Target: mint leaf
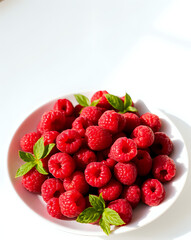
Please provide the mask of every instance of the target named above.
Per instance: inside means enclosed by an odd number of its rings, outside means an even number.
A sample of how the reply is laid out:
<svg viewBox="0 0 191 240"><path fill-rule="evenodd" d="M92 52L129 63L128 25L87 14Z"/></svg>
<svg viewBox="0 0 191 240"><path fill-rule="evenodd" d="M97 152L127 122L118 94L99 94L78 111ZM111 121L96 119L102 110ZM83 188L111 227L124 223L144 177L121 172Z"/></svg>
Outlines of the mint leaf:
<svg viewBox="0 0 191 240"><path fill-rule="evenodd" d="M45 146L44 145L44 150L43 154L41 158L43 158L47 157L55 145L56 144L52 143L50 144L49 144Z"/></svg>
<svg viewBox="0 0 191 240"><path fill-rule="evenodd" d="M77 101L81 106L85 107L90 106L90 102L89 99L85 96L81 94L74 94L75 97Z"/></svg>
<svg viewBox="0 0 191 240"><path fill-rule="evenodd" d="M19 151L19 156L23 161L28 162L35 161L35 157L30 153L21 151Z"/></svg>
<svg viewBox="0 0 191 240"><path fill-rule="evenodd" d="M130 111L131 112L137 112L137 109L135 107L129 106L126 110L126 112Z"/></svg>
<svg viewBox="0 0 191 240"><path fill-rule="evenodd" d="M103 216L104 219L109 223L113 225L122 225L126 223L120 218L120 217L118 213L112 209L108 208L105 208L102 216Z"/></svg>
<svg viewBox="0 0 191 240"><path fill-rule="evenodd" d="M110 94L106 94L105 96L110 104L116 109L120 111L121 112L123 112L124 108L124 104L122 100L118 97L114 95Z"/></svg>
<svg viewBox="0 0 191 240"><path fill-rule="evenodd" d="M124 111L130 106L132 105L132 100L130 96L126 93L125 95L124 104Z"/></svg>
<svg viewBox="0 0 191 240"><path fill-rule="evenodd" d="M37 142L34 144L33 148L33 152L35 156L37 159L41 159L43 155L44 151L44 144L43 137L42 137L40 138L39 138Z"/></svg>
<svg viewBox="0 0 191 240"><path fill-rule="evenodd" d="M105 202L103 203L102 199L100 197L93 195L90 194L89 197L89 201L92 207L93 207L98 211L103 211L105 207Z"/></svg>
<svg viewBox="0 0 191 240"><path fill-rule="evenodd" d="M86 208L83 212L82 211L79 215L76 220L77 222L84 223L92 223L99 219L99 218L101 214L102 213L98 211L93 207L88 207L90 208Z"/></svg>
<svg viewBox="0 0 191 240"><path fill-rule="evenodd" d="M91 102L90 106L95 106L100 102L101 98L97 99L92 102Z"/></svg>
<svg viewBox="0 0 191 240"><path fill-rule="evenodd" d="M103 231L108 235L110 234L110 225L104 217L102 215L102 217L99 222L99 224Z"/></svg>
<svg viewBox="0 0 191 240"><path fill-rule="evenodd" d="M31 161L29 162L28 162L22 165L17 171L15 178L19 177L24 175L32 169L36 164L36 162L35 161Z"/></svg>
<svg viewBox="0 0 191 240"><path fill-rule="evenodd" d="M46 171L43 167L43 165L42 161L39 160L35 166L38 172L44 175L48 175L48 173Z"/></svg>

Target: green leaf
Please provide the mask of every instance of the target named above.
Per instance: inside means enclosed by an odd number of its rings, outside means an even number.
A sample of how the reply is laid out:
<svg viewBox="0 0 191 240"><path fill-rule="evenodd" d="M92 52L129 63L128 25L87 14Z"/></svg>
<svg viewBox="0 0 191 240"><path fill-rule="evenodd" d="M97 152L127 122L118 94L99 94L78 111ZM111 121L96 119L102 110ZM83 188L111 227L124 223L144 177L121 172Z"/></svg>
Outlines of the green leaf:
<svg viewBox="0 0 191 240"><path fill-rule="evenodd" d="M43 154L41 158L43 158L47 157L55 145L55 143L50 143L52 144L49 144L45 146L44 145L44 150Z"/></svg>
<svg viewBox="0 0 191 240"><path fill-rule="evenodd" d="M105 202L102 202L105 200L101 201L103 200L101 199L99 195L99 197L94 195L91 195L90 193L89 197L89 201L91 205L92 206L98 211L103 211L105 207Z"/></svg>
<svg viewBox="0 0 191 240"><path fill-rule="evenodd" d="M138 110L134 107L130 106L128 107L126 113L127 111L132 112L137 112Z"/></svg>
<svg viewBox="0 0 191 240"><path fill-rule="evenodd" d="M48 174L44 168L43 169L43 165L42 161L39 160L36 165L37 166L35 166L38 172L44 175L48 175Z"/></svg>
<svg viewBox="0 0 191 240"><path fill-rule="evenodd" d="M102 213L98 211L93 207L88 207L90 208L86 208L83 212L82 211L79 215L76 220L77 222L84 223L92 223L98 220L101 214Z"/></svg>
<svg viewBox="0 0 191 240"><path fill-rule="evenodd" d="M35 156L37 159L41 159L43 155L44 151L44 144L43 137L39 138L38 140L33 147L33 152Z"/></svg>
<svg viewBox="0 0 191 240"><path fill-rule="evenodd" d="M21 151L19 151L19 156L23 161L28 162L35 161L35 157L30 153Z"/></svg>
<svg viewBox="0 0 191 240"><path fill-rule="evenodd" d="M91 106L95 106L100 102L101 98L95 100L89 105Z"/></svg>
<svg viewBox="0 0 191 240"><path fill-rule="evenodd" d="M126 93L125 95L124 104L124 111L130 106L132 105L132 100L130 96Z"/></svg>
<svg viewBox="0 0 191 240"><path fill-rule="evenodd" d="M108 235L110 234L110 225L104 217L102 215L102 217L99 222L99 224L103 231Z"/></svg>
<svg viewBox="0 0 191 240"><path fill-rule="evenodd" d="M110 94L106 94L105 96L110 104L116 109L120 111L121 112L123 112L124 108L124 104L122 100L118 97L114 95Z"/></svg>
<svg viewBox="0 0 191 240"><path fill-rule="evenodd" d="M85 96L81 94L74 94L75 97L77 101L81 106L85 107L90 106L90 102L89 99Z"/></svg>
<svg viewBox="0 0 191 240"><path fill-rule="evenodd" d="M102 216L107 222L113 225L117 225L117 226L125 224L125 223L120 217L118 213L112 209L108 208L105 208Z"/></svg>
<svg viewBox="0 0 191 240"><path fill-rule="evenodd" d="M20 167L17 171L15 178L19 177L24 175L32 169L36 164L36 162L34 161L29 161L31 162L27 162Z"/></svg>

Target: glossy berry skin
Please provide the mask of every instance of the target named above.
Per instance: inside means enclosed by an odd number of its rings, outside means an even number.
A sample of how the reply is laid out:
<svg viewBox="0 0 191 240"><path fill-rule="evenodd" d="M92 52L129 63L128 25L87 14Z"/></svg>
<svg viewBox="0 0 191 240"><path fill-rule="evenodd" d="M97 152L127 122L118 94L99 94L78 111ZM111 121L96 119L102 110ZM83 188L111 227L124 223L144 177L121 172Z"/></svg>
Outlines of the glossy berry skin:
<svg viewBox="0 0 191 240"><path fill-rule="evenodd" d="M125 132L129 134L131 134L131 133L134 129L135 128L141 124L140 118L136 115L138 114L127 112L123 114L124 118L125 118L125 122L124 131Z"/></svg>
<svg viewBox="0 0 191 240"><path fill-rule="evenodd" d="M62 192L63 193L65 191L63 185L62 181L60 179L54 178L50 178L46 180L45 180L41 187L41 194L43 198L44 201L47 202L51 199L51 198L56 197L58 198Z"/></svg>
<svg viewBox="0 0 191 240"><path fill-rule="evenodd" d="M150 127L142 125L139 125L139 126L135 128L131 134L131 137L137 145L138 148L143 149L150 147L153 144L154 140L154 133Z"/></svg>
<svg viewBox="0 0 191 240"><path fill-rule="evenodd" d="M124 186L121 196L123 198L127 200L131 205L133 209L138 205L141 199L141 190L139 186L135 184L134 184L130 186Z"/></svg>
<svg viewBox="0 0 191 240"><path fill-rule="evenodd" d="M113 144L110 149L109 157L119 162L123 162L124 163L128 162L134 158L137 154L137 146L135 142L131 139L126 137L120 137L122 138L118 138Z"/></svg>
<svg viewBox="0 0 191 240"><path fill-rule="evenodd" d="M152 206L156 206L158 205L164 200L165 196L165 190L163 185L159 180L155 179L147 179L143 184L141 190L142 201L147 205Z"/></svg>
<svg viewBox="0 0 191 240"><path fill-rule="evenodd" d="M58 149L62 152L68 153L69 154L73 154L79 150L82 145L82 139L79 133L76 131L72 129L68 129L63 131L57 136L56 141L56 145Z"/></svg>
<svg viewBox="0 0 191 240"><path fill-rule="evenodd" d="M20 141L20 144L22 151L33 153L33 147L34 145L38 140L41 136L42 135L38 132L30 132L32 133L28 133L23 136Z"/></svg>
<svg viewBox="0 0 191 240"><path fill-rule="evenodd" d="M153 154L158 155L170 155L172 153L173 149L173 144L170 138L168 137L166 133L162 132L155 132L155 138L153 143L151 147L151 150Z"/></svg>
<svg viewBox="0 0 191 240"><path fill-rule="evenodd" d="M158 155L157 157L153 158L153 165L152 170L153 176L161 182L163 183L166 182L170 181L175 177L176 173L176 166L174 161L173 160L173 159L166 155Z"/></svg>
<svg viewBox="0 0 191 240"><path fill-rule="evenodd" d="M61 211L61 213L65 216L69 218L74 218L76 217L85 209L86 205L86 201L82 194L79 191L75 190L69 190L60 195L59 199L59 203Z"/></svg>
<svg viewBox="0 0 191 240"><path fill-rule="evenodd" d="M66 177L70 176L74 171L76 166L75 163L74 159L68 154L67 153L63 153L59 152L51 156L48 162L48 164L49 172L56 178L64 179Z"/></svg>
<svg viewBox="0 0 191 240"><path fill-rule="evenodd" d="M145 125L149 127L154 131L152 132L156 132L160 130L162 123L161 125L161 121L159 117L155 114L148 112L140 116L140 120L142 125Z"/></svg>
<svg viewBox="0 0 191 240"><path fill-rule="evenodd" d="M88 164L84 172L85 174L85 178L88 184L93 187L103 187L105 185L110 181L111 177L111 172L109 168L105 165L104 165L100 162L93 162Z"/></svg>
<svg viewBox="0 0 191 240"><path fill-rule="evenodd" d="M126 199L120 199L122 198L115 200L110 202L108 206L108 208L112 209L118 213L121 218L125 223L124 225L125 225L131 222L132 218L132 214L133 214L131 205L130 204Z"/></svg>
<svg viewBox="0 0 191 240"><path fill-rule="evenodd" d="M53 107L54 111L55 110L63 111L64 112L66 116L70 116L72 115L74 111L74 107L72 103L67 99L63 98L65 99L58 99L55 103Z"/></svg>
<svg viewBox="0 0 191 240"><path fill-rule="evenodd" d="M62 215L59 203L59 198L54 197L50 199L47 203L47 211L49 215L55 218L62 219L63 217L63 215Z"/></svg>
<svg viewBox="0 0 191 240"><path fill-rule="evenodd" d="M80 116L81 117L76 118L72 124L72 129L73 129L79 133L81 137L84 137L85 136L85 132L87 128L88 127L94 124L91 121L84 117Z"/></svg>
<svg viewBox="0 0 191 240"><path fill-rule="evenodd" d="M84 107L81 111L80 116L84 117L88 119L90 121L95 125L99 124L98 123L98 121L101 116L103 112L99 107L93 106L86 106L88 107Z"/></svg>
<svg viewBox="0 0 191 240"><path fill-rule="evenodd" d="M139 149L137 154L135 158L132 160L135 164L137 168L138 175L141 176L146 176L151 171L152 165L152 159L149 153L145 150L143 150Z"/></svg>
<svg viewBox="0 0 191 240"><path fill-rule="evenodd" d="M117 180L123 184L126 185L131 185L135 182L137 175L137 169L134 163L130 162L128 163L117 163L114 167L114 174Z"/></svg>
<svg viewBox="0 0 191 240"><path fill-rule="evenodd" d="M111 133L107 130L99 126L91 126L86 129L85 137L88 145L91 150L99 151L103 150L107 148L111 145L112 141L112 137Z"/></svg>

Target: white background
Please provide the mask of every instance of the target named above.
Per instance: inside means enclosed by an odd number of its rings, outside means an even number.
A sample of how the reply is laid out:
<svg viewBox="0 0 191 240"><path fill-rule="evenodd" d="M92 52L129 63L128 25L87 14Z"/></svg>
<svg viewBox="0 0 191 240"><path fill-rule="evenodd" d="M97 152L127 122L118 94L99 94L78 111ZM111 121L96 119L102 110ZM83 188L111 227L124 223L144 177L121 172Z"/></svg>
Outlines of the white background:
<svg viewBox="0 0 191 240"><path fill-rule="evenodd" d="M164 111L175 124L183 135L190 154L191 130L190 126L191 120L190 107L191 97L190 90L191 68L191 1L181 0L174 1L170 0L77 0L31 0L0 0L0 7L0 154L0 239L42 239L74 239L83 240L88 239L97 240L102 238L97 237L79 236L58 230L53 226L43 222L33 212L29 211L15 194L10 186L7 174L7 155L8 147L15 130L24 118L39 106L52 99L65 94L95 89L100 90L106 89L113 94L116 90L127 92L133 97L134 93L147 102L151 102L158 108ZM117 236L112 236L106 239L169 239L191 239L191 185L189 179L181 195L173 206L163 215L152 223L138 230Z"/></svg>

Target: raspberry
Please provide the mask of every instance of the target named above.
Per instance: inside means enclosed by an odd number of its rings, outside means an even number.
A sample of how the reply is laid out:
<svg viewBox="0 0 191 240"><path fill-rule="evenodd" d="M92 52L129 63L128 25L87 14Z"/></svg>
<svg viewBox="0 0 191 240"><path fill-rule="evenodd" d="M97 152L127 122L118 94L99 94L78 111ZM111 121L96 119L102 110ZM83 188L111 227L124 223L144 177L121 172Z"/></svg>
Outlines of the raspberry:
<svg viewBox="0 0 191 240"><path fill-rule="evenodd" d="M127 162L134 158L136 156L137 152L137 148L136 144L133 140L126 137L120 137L122 138L118 138L113 144L110 149L109 157L119 162Z"/></svg>
<svg viewBox="0 0 191 240"><path fill-rule="evenodd" d="M154 142L151 147L152 154L153 153L157 155L170 155L172 153L173 149L173 144L170 138L163 132L155 132L155 138Z"/></svg>
<svg viewBox="0 0 191 240"><path fill-rule="evenodd" d="M100 162L93 162L88 164L84 172L85 174L85 178L88 184L93 187L101 187L107 184L111 178L111 172L109 168L105 165L104 165Z"/></svg>
<svg viewBox="0 0 191 240"><path fill-rule="evenodd" d="M174 176L175 176L176 172L176 166L173 160L173 159L166 155L158 155L157 157L153 158L153 165L152 170L153 176L161 182L166 182L171 181Z"/></svg>
<svg viewBox="0 0 191 240"><path fill-rule="evenodd" d="M72 125L75 119L76 119L75 116L71 115L73 116L66 116L66 121L64 130L65 129L71 129L72 127Z"/></svg>
<svg viewBox="0 0 191 240"><path fill-rule="evenodd" d="M127 112L123 114L123 115L125 119L125 124L124 131L129 134L131 134L131 133L136 127L140 125L140 118L134 113Z"/></svg>
<svg viewBox="0 0 191 240"><path fill-rule="evenodd" d="M97 152L96 154L97 156L97 160L100 162L104 160L108 159L108 155L110 151L110 148L109 147L105 149Z"/></svg>
<svg viewBox="0 0 191 240"><path fill-rule="evenodd" d="M127 163L122 163L118 162L114 167L114 174L117 180L125 185L131 185L135 182L137 175L137 169L134 163L131 162Z"/></svg>
<svg viewBox="0 0 191 240"><path fill-rule="evenodd" d="M133 160L133 161L135 164L137 168L137 171L139 176L146 176L150 171L152 167L152 159L149 153L145 150L138 150L138 152L136 156Z"/></svg>
<svg viewBox="0 0 191 240"><path fill-rule="evenodd" d="M62 219L63 217L63 215L62 215L59 203L59 198L54 197L50 199L47 203L47 211L49 214L51 216L55 218Z"/></svg>
<svg viewBox="0 0 191 240"><path fill-rule="evenodd" d="M50 178L46 180L45 180L42 185L41 188L41 194L43 198L44 201L47 202L52 198L55 197L59 198L57 197L61 196L59 195L64 192L64 189L62 181L56 178Z"/></svg>
<svg viewBox="0 0 191 240"><path fill-rule="evenodd" d="M42 135L38 132L30 132L32 133L28 133L23 136L20 141L20 144L21 148L23 151L33 153L33 147L34 145L41 136Z"/></svg>
<svg viewBox="0 0 191 240"><path fill-rule="evenodd" d="M139 187L140 186L133 184L135 185L128 186L124 186L121 196L121 197L125 199L131 204L132 208L135 208L137 206L141 199L141 191Z"/></svg>
<svg viewBox="0 0 191 240"><path fill-rule="evenodd" d="M100 161L102 162L101 163L107 166L112 170L114 167L116 163L117 165L117 162L113 159L109 158L105 160Z"/></svg>
<svg viewBox="0 0 191 240"><path fill-rule="evenodd" d="M94 124L89 120L87 118L83 117L79 116L81 117L76 118L72 124L72 129L76 130L80 135L82 137L86 136L85 135L86 128Z"/></svg>
<svg viewBox="0 0 191 240"><path fill-rule="evenodd" d="M84 170L89 163L92 162L96 162L97 160L96 154L91 150L87 148L81 148L80 150L73 155L73 159L75 160L77 167L80 170Z"/></svg>
<svg viewBox="0 0 191 240"><path fill-rule="evenodd" d="M112 137L111 133L107 130L99 126L89 126L86 130L85 136L87 143L90 148L91 149L97 151L103 150L107 148L111 145L112 141Z"/></svg>
<svg viewBox="0 0 191 240"><path fill-rule="evenodd" d="M89 186L85 179L84 173L80 171L77 171L75 172L71 175L68 177L67 177L63 180L63 184L66 191L74 189L78 190L82 195L83 193L83 195L87 193L89 189Z"/></svg>
<svg viewBox="0 0 191 240"><path fill-rule="evenodd" d="M63 215L69 218L74 218L76 217L85 209L86 205L86 201L82 194L76 190L70 190L61 194L59 198L59 201L61 212Z"/></svg>
<svg viewBox="0 0 191 240"><path fill-rule="evenodd" d="M127 136L124 132L120 132L114 135L113 136L113 143L119 138L123 137L127 137Z"/></svg>
<svg viewBox="0 0 191 240"><path fill-rule="evenodd" d="M64 112L66 116L70 116L72 115L74 111L74 107L72 103L67 99L58 99L55 103L53 107L54 111L55 110L63 111Z"/></svg>
<svg viewBox="0 0 191 240"><path fill-rule="evenodd" d="M108 130L113 134L114 134L118 133L122 131L125 125L125 119L122 115L118 113L113 110L107 110L109 111L105 111L101 116L98 121L98 125Z"/></svg>
<svg viewBox="0 0 191 240"><path fill-rule="evenodd" d="M161 127L161 122L160 118L156 115L152 113L148 112L146 113L142 115L141 114L140 120L142 125L145 125L149 127L153 130L153 132L159 131Z"/></svg>
<svg viewBox="0 0 191 240"><path fill-rule="evenodd" d="M105 201L109 201L116 200L120 195L122 191L122 184L114 179L115 178L111 178L111 179L107 184L102 187L98 189L98 192L99 194L102 193L102 196Z"/></svg>
<svg viewBox="0 0 191 240"><path fill-rule="evenodd" d="M125 199L116 199L118 200L111 201L108 206L108 208L112 209L118 213L121 218L125 223L126 224L130 223L132 219L132 208L129 202Z"/></svg>
<svg viewBox="0 0 191 240"><path fill-rule="evenodd" d="M63 179L63 178L67 177L73 173L75 169L75 162L74 160L69 154L65 153L60 153L60 152L51 156L48 162L48 165L49 171L55 178L59 178Z"/></svg>
<svg viewBox="0 0 191 240"><path fill-rule="evenodd" d="M74 115L75 117L79 117L80 115L81 109L82 111L82 108L84 107L79 104L77 104L74 108Z"/></svg>
<svg viewBox="0 0 191 240"><path fill-rule="evenodd" d="M22 183L25 188L29 191L35 193L40 193L41 191L41 186L46 179L47 179L47 175L44 175L40 173L35 169L37 168L32 168L31 170L24 175L22 177Z"/></svg>
<svg viewBox="0 0 191 240"><path fill-rule="evenodd" d="M62 152L69 153L67 154L72 154L78 151L82 145L82 139L79 133L76 131L72 129L69 129L62 131L57 137L56 141L56 145L58 149Z"/></svg>
<svg viewBox="0 0 191 240"><path fill-rule="evenodd" d="M154 134L151 128L147 126L141 125L139 125L139 126L135 128L131 134L131 138L134 140L137 145L138 148L142 148L143 149L148 147L152 145L154 141Z"/></svg>
<svg viewBox="0 0 191 240"><path fill-rule="evenodd" d="M49 131L42 134L42 135L44 143L45 146L52 143L56 143L56 139L59 134L59 132L57 131ZM58 152L58 150L55 145L54 147L51 151L52 154Z"/></svg>
<svg viewBox="0 0 191 240"><path fill-rule="evenodd" d="M160 204L163 201L165 197L165 191L164 187L160 181L156 179L147 179L143 184L141 190L142 201L146 204L150 206L156 206Z"/></svg>
<svg viewBox="0 0 191 240"><path fill-rule="evenodd" d="M61 131L65 128L65 124L66 120L65 113L62 111L54 110L52 110L48 112L45 112L42 116L40 121L38 125L38 131L41 133L43 133L47 131L56 131L60 132Z"/></svg>
<svg viewBox="0 0 191 240"><path fill-rule="evenodd" d="M91 99L91 102L96 101L94 100L100 99L99 103L95 106L105 108L107 109L111 109L111 105L110 104L105 96L105 94L107 94L109 93L105 90L101 91L98 91L94 93Z"/></svg>
<svg viewBox="0 0 191 240"><path fill-rule="evenodd" d="M89 107L84 107L81 112L80 116L84 117L91 121L94 125L97 125L98 123L98 121L102 114L103 113L101 109L97 107L93 106L87 106Z"/></svg>

